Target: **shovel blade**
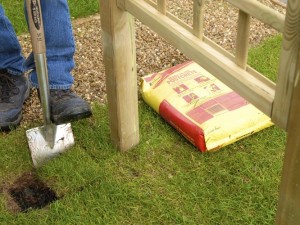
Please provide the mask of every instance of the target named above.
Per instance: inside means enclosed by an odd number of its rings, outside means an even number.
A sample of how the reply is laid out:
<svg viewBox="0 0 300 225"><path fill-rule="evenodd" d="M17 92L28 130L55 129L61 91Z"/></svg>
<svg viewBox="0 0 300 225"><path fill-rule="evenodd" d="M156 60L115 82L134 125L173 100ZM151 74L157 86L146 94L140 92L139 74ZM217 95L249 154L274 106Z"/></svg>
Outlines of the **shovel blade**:
<svg viewBox="0 0 300 225"><path fill-rule="evenodd" d="M57 125L54 140L54 144L47 141L48 137L45 137L44 127L37 127L26 131L26 134L31 155L34 167L39 167L51 159L57 156L65 151L73 145L74 145L74 138L70 123L67 124Z"/></svg>

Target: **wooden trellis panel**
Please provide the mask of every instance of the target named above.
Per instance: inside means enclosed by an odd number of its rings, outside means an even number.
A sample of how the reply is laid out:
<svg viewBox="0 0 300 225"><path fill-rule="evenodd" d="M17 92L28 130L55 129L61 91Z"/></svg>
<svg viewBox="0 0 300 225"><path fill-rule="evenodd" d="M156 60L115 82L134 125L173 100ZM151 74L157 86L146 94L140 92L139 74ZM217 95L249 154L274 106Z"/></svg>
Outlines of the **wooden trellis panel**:
<svg viewBox="0 0 300 225"><path fill-rule="evenodd" d="M171 18L157 11L155 7L151 7L147 2L138 0L126 0L124 5L126 10L168 41L170 43L181 51L208 71L248 100L266 114L271 116L272 108L275 92L275 86L272 82L268 80L262 75L258 73L254 75L239 66L230 58L223 54L227 50L220 50L220 46L216 49L210 45L196 37L192 32Z"/></svg>
<svg viewBox="0 0 300 225"><path fill-rule="evenodd" d="M292 225L298 225L300 220L300 177L298 173L300 169L300 141L299 137L300 129L300 87L299 83L300 61L299 55L300 41L300 0L288 0L287 12L285 16L255 0L226 0L239 9L237 41L237 49L234 56L208 38L204 36L203 25L205 6L205 0L194 0L193 9L193 26L188 25L167 11L168 0L162 0L111 0L100 0L101 16L103 35L104 59L105 64L112 139L121 150L128 150L139 142L138 126L136 70L133 15L190 58L242 96L270 117L280 127L288 131L288 140L286 152L277 218L277 224ZM255 17L283 34L283 38L279 72L277 84L273 83L247 64L250 23L250 17Z"/></svg>

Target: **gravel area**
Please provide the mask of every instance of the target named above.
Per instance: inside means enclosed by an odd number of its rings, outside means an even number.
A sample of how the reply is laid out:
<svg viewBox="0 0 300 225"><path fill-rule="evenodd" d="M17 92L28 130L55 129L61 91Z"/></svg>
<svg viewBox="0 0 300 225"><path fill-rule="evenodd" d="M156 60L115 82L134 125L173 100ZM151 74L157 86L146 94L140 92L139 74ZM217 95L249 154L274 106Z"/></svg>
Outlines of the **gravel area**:
<svg viewBox="0 0 300 225"><path fill-rule="evenodd" d="M78 94L92 104L96 102L101 104L106 102L106 93L104 67L102 60L102 52L100 15L95 15L90 17L73 21L73 28L76 42L77 50L75 55L76 67L73 72L75 78L75 82L73 88ZM190 60L178 50L170 45L163 39L140 22L136 20L137 69L139 78L145 75L165 69L186 61ZM211 39L229 51L233 52L235 48L237 17L238 13L237 9L233 7L225 1L221 0L206 0L207 4L204 27L204 34ZM25 103L23 112L23 119L21 126L26 127L29 123L42 121L42 114L36 91L32 91L30 97ZM178 0L169 2L168 10L177 16L188 24L192 25L192 0ZM253 18L251 21L251 32L250 42L251 46L256 45L266 38L276 33L276 31ZM25 56L27 56L31 50L30 38L28 34L23 34L19 38ZM281 13L285 13L285 9L279 5L270 0L259 0L264 4L275 9Z"/></svg>

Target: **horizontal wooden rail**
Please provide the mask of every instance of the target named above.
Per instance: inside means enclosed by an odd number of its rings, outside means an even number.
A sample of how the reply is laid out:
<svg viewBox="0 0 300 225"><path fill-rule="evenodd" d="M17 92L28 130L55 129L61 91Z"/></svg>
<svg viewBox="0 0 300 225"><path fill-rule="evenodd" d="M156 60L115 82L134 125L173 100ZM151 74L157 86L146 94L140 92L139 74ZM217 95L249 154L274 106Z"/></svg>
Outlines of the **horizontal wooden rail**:
<svg viewBox="0 0 300 225"><path fill-rule="evenodd" d="M196 37L190 32L182 27L166 16L163 15L144 1L134 0L125 0L125 9L134 16L146 25L152 28L157 33L167 40L171 44L179 49L187 56L196 62L209 72L215 76L242 96L258 108L267 115L271 115L272 104L274 99L275 91L271 84L264 78L258 78L252 75L245 70L241 68L224 55Z"/></svg>
<svg viewBox="0 0 300 225"><path fill-rule="evenodd" d="M255 0L256 1L250 0L225 0L228 2L251 16L252 16L280 32L283 33L283 31L285 16L282 14ZM156 4L151 0L143 0L153 7L156 7ZM127 1L125 0L119 0L122 1Z"/></svg>
<svg viewBox="0 0 300 225"><path fill-rule="evenodd" d="M215 42L213 41L209 38L203 35L203 41L219 52L232 60L233 63L235 60L235 56L231 53L225 49L223 48ZM196 36L198 35L193 32L195 32L193 27L189 25L171 13L167 11L166 15L167 17L189 32L194 34ZM117 1L119 2L118 4L120 8L125 9L125 0L121 0ZM156 4L153 1L149 0L144 0L145 2L154 8L156 8ZM273 89L274 87L274 83L272 84L270 84ZM254 70L252 69L248 70L252 72ZM258 72L256 71L253 73L257 74Z"/></svg>
<svg viewBox="0 0 300 225"><path fill-rule="evenodd" d="M256 1L250 0L225 0L228 2L248 14L254 17L273 28L282 33L283 32L285 16L282 14L278 12L255 0Z"/></svg>
<svg viewBox="0 0 300 225"><path fill-rule="evenodd" d="M286 6L286 3L284 3L279 0L271 0L272 2L282 7L286 8L287 4Z"/></svg>

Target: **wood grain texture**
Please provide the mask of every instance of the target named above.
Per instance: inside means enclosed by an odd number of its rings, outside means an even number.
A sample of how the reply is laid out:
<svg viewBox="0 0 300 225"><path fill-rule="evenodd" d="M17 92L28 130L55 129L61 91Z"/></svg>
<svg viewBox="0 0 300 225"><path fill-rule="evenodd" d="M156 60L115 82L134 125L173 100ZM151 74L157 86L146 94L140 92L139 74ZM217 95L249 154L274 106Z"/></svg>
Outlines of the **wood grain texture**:
<svg viewBox="0 0 300 225"><path fill-rule="evenodd" d="M247 65L248 53L249 46L250 26L250 15L246 13L241 10L239 10L238 24L237 28L238 30L237 34L236 49L236 61L237 65L244 69L246 69Z"/></svg>
<svg viewBox="0 0 300 225"><path fill-rule="evenodd" d="M300 178L299 174L300 168L300 140L299 136L300 132L300 87L299 83L298 83L293 94L293 98L290 117L288 129L288 135L286 148L284 162L282 177L281 182L279 202L278 206L276 224L279 225L299 225L300 219Z"/></svg>
<svg viewBox="0 0 300 225"><path fill-rule="evenodd" d="M203 38L203 34L204 18L205 4L205 0L194 0L193 7L193 32L195 36L202 40Z"/></svg>
<svg viewBox="0 0 300 225"><path fill-rule="evenodd" d="M281 56L280 61L279 76L276 93L274 108L274 121L282 127L287 127L288 135L283 170L280 191L279 201L276 222L277 225L298 225L300 221L300 178L299 174L300 168L300 140L299 136L300 132L300 85L299 81L300 69L299 49L300 35L300 1L296 0L288 0L287 9Z"/></svg>
<svg viewBox="0 0 300 225"><path fill-rule="evenodd" d="M291 105L291 101L292 93L294 89L295 78L299 73L299 58L300 36L300 1L292 0L288 0L288 6L286 15L285 26L283 36L278 75L276 91L274 105L272 115L272 120L280 127L286 130L287 129L289 113Z"/></svg>
<svg viewBox="0 0 300 225"><path fill-rule="evenodd" d="M167 0L157 0L157 7L158 11L165 15L166 15L167 9Z"/></svg>
<svg viewBox="0 0 300 225"><path fill-rule="evenodd" d="M105 0L100 0L100 6L103 48L104 54L104 60L106 77L107 93L110 120L111 136L112 140L120 150L125 151L135 146L139 141L138 103L137 88L136 59L134 23L133 18L130 14L117 7L117 1L113 0L109 1Z"/></svg>

